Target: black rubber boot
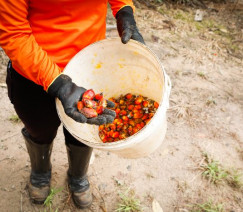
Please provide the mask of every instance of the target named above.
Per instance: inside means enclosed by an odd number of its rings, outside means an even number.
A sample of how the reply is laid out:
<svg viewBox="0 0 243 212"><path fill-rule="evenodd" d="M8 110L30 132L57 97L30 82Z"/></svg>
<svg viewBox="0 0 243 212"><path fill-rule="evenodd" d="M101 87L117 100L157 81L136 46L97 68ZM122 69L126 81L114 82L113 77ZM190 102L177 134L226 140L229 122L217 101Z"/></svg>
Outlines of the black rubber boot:
<svg viewBox="0 0 243 212"><path fill-rule="evenodd" d="M91 155L92 153L92 148L85 145L79 146L69 143L66 142L67 152L69 164L68 174L68 178L69 188L72 194L72 197L75 204L78 208L85 208L89 207L92 203L92 195L89 182L87 178L87 172Z"/></svg>
<svg viewBox="0 0 243 212"><path fill-rule="evenodd" d="M25 128L22 128L22 133L25 139L26 146L29 154L31 166L30 183L29 181L28 187L30 198L34 204L43 204L49 194L50 190L51 168L51 164L50 160L53 144L53 143L49 144L45 144L41 145L34 142Z"/></svg>

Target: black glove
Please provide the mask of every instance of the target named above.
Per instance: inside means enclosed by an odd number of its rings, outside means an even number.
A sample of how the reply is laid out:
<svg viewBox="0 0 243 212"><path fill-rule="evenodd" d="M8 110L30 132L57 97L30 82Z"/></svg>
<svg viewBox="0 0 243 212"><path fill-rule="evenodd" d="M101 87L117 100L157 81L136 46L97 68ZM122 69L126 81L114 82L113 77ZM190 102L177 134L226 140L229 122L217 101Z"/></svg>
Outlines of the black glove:
<svg viewBox="0 0 243 212"><path fill-rule="evenodd" d="M83 94L86 90L86 89L78 86L74 83L72 81L70 77L66 75L62 74L60 74L49 87L48 89L48 93L53 96L58 98L62 103L64 110L67 115L73 119L78 122L91 124L100 125L110 123L112 123L116 115L115 111L107 109L108 108L105 109L102 115L98 115L97 117L93 118L87 118L77 110L77 102L81 99ZM113 108L116 105L112 102L107 100L107 107Z"/></svg>
<svg viewBox="0 0 243 212"><path fill-rule="evenodd" d="M117 25L118 32L122 42L123 43L125 44L131 39L138 41L144 44L145 44L144 40L137 27L136 24L133 13L133 9L129 6L125 6L125 7L119 10L116 15Z"/></svg>

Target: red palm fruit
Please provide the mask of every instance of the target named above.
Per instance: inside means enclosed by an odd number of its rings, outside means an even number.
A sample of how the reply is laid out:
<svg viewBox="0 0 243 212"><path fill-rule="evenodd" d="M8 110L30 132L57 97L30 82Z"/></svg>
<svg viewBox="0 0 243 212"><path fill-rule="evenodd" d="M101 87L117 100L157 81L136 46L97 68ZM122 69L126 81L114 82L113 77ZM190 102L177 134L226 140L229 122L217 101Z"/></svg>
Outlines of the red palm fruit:
<svg viewBox="0 0 243 212"><path fill-rule="evenodd" d="M115 131L116 129L116 125L114 124L110 124L110 126L109 126L111 130Z"/></svg>
<svg viewBox="0 0 243 212"><path fill-rule="evenodd" d="M131 126L129 126L127 130L130 136L131 134L132 136L133 131L133 127Z"/></svg>
<svg viewBox="0 0 243 212"><path fill-rule="evenodd" d="M154 113L149 113L149 115L148 115L150 119L154 116Z"/></svg>
<svg viewBox="0 0 243 212"><path fill-rule="evenodd" d="M132 116L136 119L138 119L142 118L143 114L142 114L138 112L134 113L134 116Z"/></svg>
<svg viewBox="0 0 243 212"><path fill-rule="evenodd" d="M138 125L137 123L135 127L139 129L140 131L141 127L141 126L138 122Z"/></svg>
<svg viewBox="0 0 243 212"><path fill-rule="evenodd" d="M128 110L132 111L134 109L134 105L128 105L127 108Z"/></svg>
<svg viewBox="0 0 243 212"><path fill-rule="evenodd" d="M107 142L113 142L114 141L113 138L109 137L111 138L108 138Z"/></svg>
<svg viewBox="0 0 243 212"><path fill-rule="evenodd" d="M99 127L99 131L104 130L105 125L104 127L104 125L100 125Z"/></svg>
<svg viewBox="0 0 243 212"><path fill-rule="evenodd" d="M127 113L125 110L121 110L119 114L123 116L128 114Z"/></svg>
<svg viewBox="0 0 243 212"><path fill-rule="evenodd" d="M96 111L98 114L102 114L104 110L104 107L102 106L98 106L96 107Z"/></svg>
<svg viewBox="0 0 243 212"><path fill-rule="evenodd" d="M139 130L137 127L134 127L133 130L133 134L137 133Z"/></svg>
<svg viewBox="0 0 243 212"><path fill-rule="evenodd" d="M115 111L118 116L121 110L118 108L116 109L115 110Z"/></svg>
<svg viewBox="0 0 243 212"><path fill-rule="evenodd" d="M155 101L154 103L154 107L157 109L159 106L158 102Z"/></svg>
<svg viewBox="0 0 243 212"><path fill-rule="evenodd" d="M87 90L86 90L83 95L82 98L84 98L92 100L95 96L95 92L91 89Z"/></svg>
<svg viewBox="0 0 243 212"><path fill-rule="evenodd" d="M78 101L77 105L77 109L80 111L84 106L83 102L82 101Z"/></svg>
<svg viewBox="0 0 243 212"><path fill-rule="evenodd" d="M97 116L98 115L95 109L91 108L83 108L79 111L87 118L92 118Z"/></svg>
<svg viewBox="0 0 243 212"><path fill-rule="evenodd" d="M116 103L115 99L113 98L109 98L108 100L113 102Z"/></svg>
<svg viewBox="0 0 243 212"><path fill-rule="evenodd" d="M119 131L122 129L123 125L124 124L120 124L116 126L116 130Z"/></svg>
<svg viewBox="0 0 243 212"><path fill-rule="evenodd" d="M122 105L121 104L120 109L125 110L127 108L126 105Z"/></svg>
<svg viewBox="0 0 243 212"><path fill-rule="evenodd" d="M133 109L132 112L134 113L138 113L140 111L137 109Z"/></svg>
<svg viewBox="0 0 243 212"><path fill-rule="evenodd" d="M142 109L142 105L135 105L135 107L134 108L139 110Z"/></svg>
<svg viewBox="0 0 243 212"><path fill-rule="evenodd" d="M112 137L113 138L118 138L119 136L119 132L115 131L117 132L113 132Z"/></svg>
<svg viewBox="0 0 243 212"><path fill-rule="evenodd" d="M129 126L130 124L133 128L135 126L135 122L133 120L129 120Z"/></svg>
<svg viewBox="0 0 243 212"><path fill-rule="evenodd" d="M125 132L124 131L120 133L119 138L121 139L125 139L127 136Z"/></svg>
<svg viewBox="0 0 243 212"><path fill-rule="evenodd" d="M109 133L109 137L113 137L112 136L114 132L112 129Z"/></svg>
<svg viewBox="0 0 243 212"><path fill-rule="evenodd" d="M101 94L96 94L94 98L97 100L101 100L103 97L103 93L99 93Z"/></svg>
<svg viewBox="0 0 243 212"><path fill-rule="evenodd" d="M130 119L126 116L122 116L122 118L124 121L128 121Z"/></svg>
<svg viewBox="0 0 243 212"><path fill-rule="evenodd" d="M129 93L125 95L126 99L128 99L128 100L132 98L132 94L130 93Z"/></svg>
<svg viewBox="0 0 243 212"><path fill-rule="evenodd" d="M91 108L95 108L97 106L97 102L94 101L86 98L83 98L83 102L85 107Z"/></svg>
<svg viewBox="0 0 243 212"><path fill-rule="evenodd" d="M143 103L143 107L148 107L149 103L149 102L145 100L146 101L143 101L142 105Z"/></svg>
<svg viewBox="0 0 243 212"><path fill-rule="evenodd" d="M102 141L106 138L107 138L107 135L103 132L105 131L100 131L99 133L99 137L100 137Z"/></svg>
<svg viewBox="0 0 243 212"><path fill-rule="evenodd" d="M117 125L122 124L123 124L123 120L122 119L118 119L117 124L116 122Z"/></svg>
<svg viewBox="0 0 243 212"><path fill-rule="evenodd" d="M98 106L103 106L105 109L107 106L107 102L105 98L101 98L103 99L100 99L98 104L100 105Z"/></svg>
<svg viewBox="0 0 243 212"><path fill-rule="evenodd" d="M108 140L107 136L105 139L104 137L103 141L102 139L103 143L106 143Z"/></svg>
<svg viewBox="0 0 243 212"><path fill-rule="evenodd" d="M135 100L135 104L138 105L142 103L143 99L143 97L142 96L138 96Z"/></svg>
<svg viewBox="0 0 243 212"><path fill-rule="evenodd" d="M149 116L148 114L144 114L142 118L142 120L146 120Z"/></svg>

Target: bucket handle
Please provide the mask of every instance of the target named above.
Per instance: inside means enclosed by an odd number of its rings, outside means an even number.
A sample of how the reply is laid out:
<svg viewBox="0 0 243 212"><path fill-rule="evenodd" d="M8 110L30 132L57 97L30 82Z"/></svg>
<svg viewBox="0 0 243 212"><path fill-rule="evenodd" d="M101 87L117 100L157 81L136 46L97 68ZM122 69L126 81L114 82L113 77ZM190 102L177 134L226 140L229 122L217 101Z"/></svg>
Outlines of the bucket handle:
<svg viewBox="0 0 243 212"><path fill-rule="evenodd" d="M169 107L169 98L171 90L171 85L172 87L170 77L165 73L167 72L164 72L165 80L166 83L165 84L166 96L167 94L166 99L167 97L166 104L167 110Z"/></svg>

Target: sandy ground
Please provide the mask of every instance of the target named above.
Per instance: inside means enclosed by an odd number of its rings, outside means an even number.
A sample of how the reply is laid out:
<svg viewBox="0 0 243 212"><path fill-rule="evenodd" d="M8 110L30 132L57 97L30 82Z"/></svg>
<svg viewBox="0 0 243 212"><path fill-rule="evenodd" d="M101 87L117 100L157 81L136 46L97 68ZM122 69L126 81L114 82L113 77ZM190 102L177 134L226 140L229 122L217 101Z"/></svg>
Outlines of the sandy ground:
<svg viewBox="0 0 243 212"><path fill-rule="evenodd" d="M170 102L171 107L168 112L168 129L164 143L156 152L145 158L133 160L120 158L112 153L95 150L95 159L89 170L89 177L93 191L94 202L91 208L83 211L104 211L111 212L116 210L120 199L118 193L127 188L132 189L141 202L142 210L148 212L153 211L152 204L154 199L160 204L164 212L179 211L192 211L192 205L204 203L211 199L214 204L223 204L224 211L243 212L243 195L242 188L231 187L226 181L216 185L210 182L202 176L202 166L205 162L203 153L207 153L212 159L218 161L225 169L243 171L243 74L241 49L242 51L242 42L231 43L242 35L242 28L239 19L243 13L238 11L228 12L222 9L217 12L208 12L204 21L211 20L211 24L195 23L191 18L196 10L192 9L183 10L161 7L156 12L146 8L138 8L136 18L147 45L158 55L171 79L173 84ZM7 96L7 90L4 85L7 57L0 50L0 96L1 100L0 111L0 168L1 172L0 185L0 211L7 212L23 211L27 212L40 211L51 211L47 207L34 205L29 200L26 187L29 177L30 165L23 139L20 132L23 125L9 120L15 113L13 108ZM67 160L61 126L55 140L52 158L53 169L52 188L63 188L53 199L52 211L78 211L73 204L68 191L66 182ZM116 36L116 31L108 32L108 36ZM228 38L236 31L233 38ZM237 44L236 48L231 46Z"/></svg>

